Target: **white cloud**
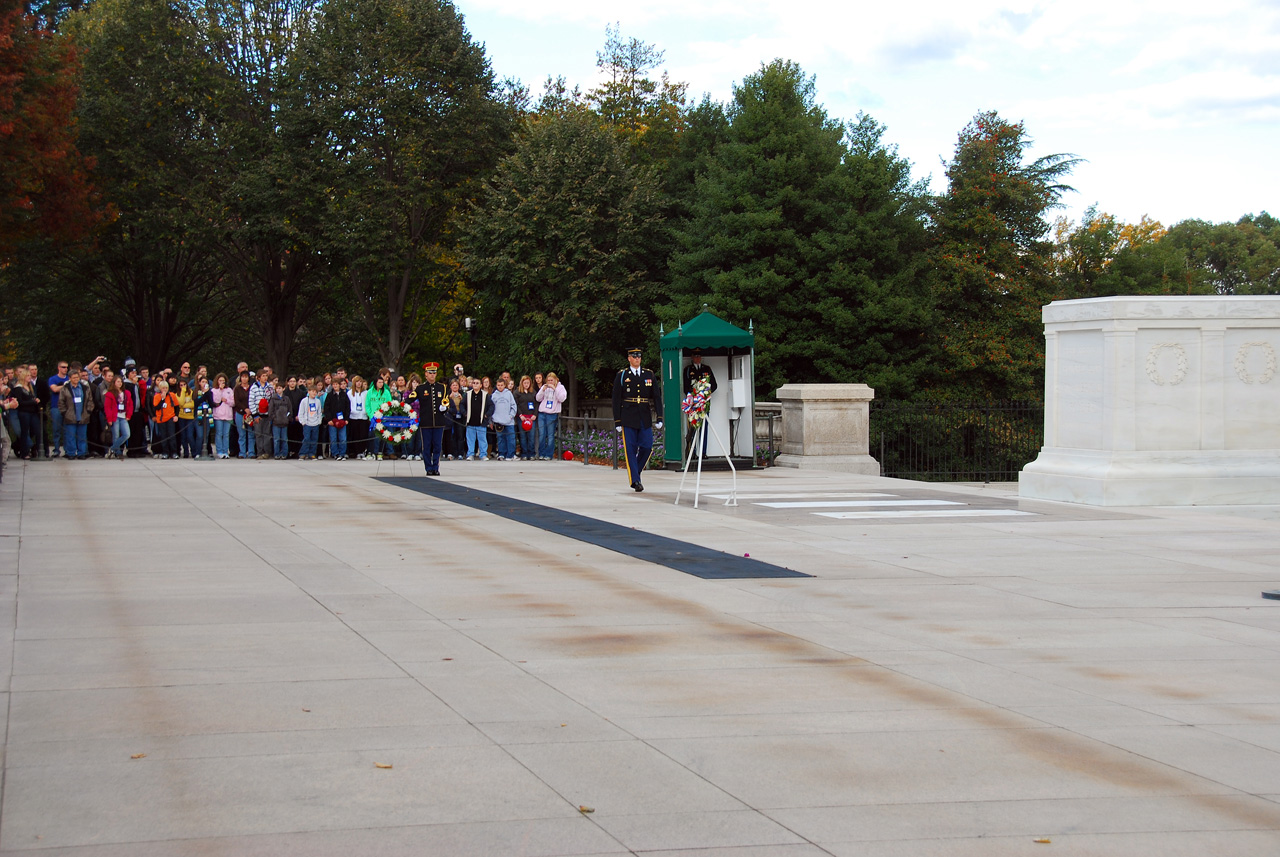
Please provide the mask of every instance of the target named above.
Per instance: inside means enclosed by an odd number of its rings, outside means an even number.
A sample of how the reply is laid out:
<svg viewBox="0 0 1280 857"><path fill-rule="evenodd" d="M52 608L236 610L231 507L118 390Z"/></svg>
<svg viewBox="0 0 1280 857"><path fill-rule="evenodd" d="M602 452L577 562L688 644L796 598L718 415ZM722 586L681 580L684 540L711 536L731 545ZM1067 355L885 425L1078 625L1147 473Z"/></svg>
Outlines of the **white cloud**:
<svg viewBox="0 0 1280 857"><path fill-rule="evenodd" d="M1011 120L1025 120L1038 154L1069 150L1091 160L1080 172L1081 197L1118 212L1148 212L1168 222L1201 212L1280 210L1280 162L1271 153L1280 134L1280 4L1273 0L1078 0L1068 3L1039 0L905 0L892 4L759 0L654 0L645 4L560 0L531 4L524 0L458 0L471 25L482 11L486 29L480 32L500 72L535 82L559 73L587 87L594 84L594 60L607 24L620 21L623 35L638 37L664 50L672 78L689 82L690 95L728 99L732 85L773 58L792 59L817 78L819 99L832 116L848 119L868 108L921 173L938 173L938 159L950 156L959 130L979 110L995 109ZM1160 184L1162 174L1220 175L1223 153L1228 151L1250 178L1238 186L1219 181L1168 192ZM1133 172L1126 159L1161 164L1160 175Z"/></svg>
<svg viewBox="0 0 1280 857"><path fill-rule="evenodd" d="M1214 126L1238 129L1244 124L1280 122L1280 76L1255 76L1242 69L1223 69L1188 74L1176 79L1141 86L1024 102L1017 106L1020 111L1043 121L1070 128L1118 127L1169 131Z"/></svg>

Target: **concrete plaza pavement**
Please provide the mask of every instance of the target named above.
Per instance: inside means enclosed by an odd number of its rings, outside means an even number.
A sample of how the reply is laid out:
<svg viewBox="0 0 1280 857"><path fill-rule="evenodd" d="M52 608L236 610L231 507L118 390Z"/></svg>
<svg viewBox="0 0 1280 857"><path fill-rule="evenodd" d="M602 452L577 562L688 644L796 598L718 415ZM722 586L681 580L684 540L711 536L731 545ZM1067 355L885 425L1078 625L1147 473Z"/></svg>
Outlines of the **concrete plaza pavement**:
<svg viewBox="0 0 1280 857"><path fill-rule="evenodd" d="M419 462L57 461L9 465L0 484L0 662L7 671L0 846L5 855L697 855L703 857L942 855L1268 855L1280 852L1280 604L1259 594L1279 587L1280 509L1101 509L1019 500L1011 486L935 485L824 472L772 469L740 476L740 506L722 506L728 474L707 474L699 510L671 504L679 474L651 473L640 496L614 470L568 462L445 463L443 480L794 569L811 577L708 580L576 539L564 526L535 527L376 479L421 474Z"/></svg>

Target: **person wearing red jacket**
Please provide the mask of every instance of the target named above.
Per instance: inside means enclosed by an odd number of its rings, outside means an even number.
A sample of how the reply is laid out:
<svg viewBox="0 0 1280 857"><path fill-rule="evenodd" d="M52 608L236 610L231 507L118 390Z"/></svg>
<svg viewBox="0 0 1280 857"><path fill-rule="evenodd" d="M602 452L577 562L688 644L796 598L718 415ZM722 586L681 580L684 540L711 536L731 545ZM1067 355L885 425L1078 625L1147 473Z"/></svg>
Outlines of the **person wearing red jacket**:
<svg viewBox="0 0 1280 857"><path fill-rule="evenodd" d="M127 456L127 445L131 435L130 420L133 416L133 397L126 391L124 376L116 375L111 382L110 387L104 392L104 416L110 429L112 442L106 457L124 460Z"/></svg>

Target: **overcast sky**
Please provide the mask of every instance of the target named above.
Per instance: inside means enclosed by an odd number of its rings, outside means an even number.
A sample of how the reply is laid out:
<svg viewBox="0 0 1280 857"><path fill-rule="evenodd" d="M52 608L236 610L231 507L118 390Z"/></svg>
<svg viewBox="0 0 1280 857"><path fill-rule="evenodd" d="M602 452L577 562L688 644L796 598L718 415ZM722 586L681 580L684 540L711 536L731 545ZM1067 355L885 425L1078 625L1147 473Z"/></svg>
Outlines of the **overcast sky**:
<svg viewBox="0 0 1280 857"><path fill-rule="evenodd" d="M595 55L604 43L606 25L620 22L623 38L637 37L665 51L665 66L674 80L689 82L691 96L728 100L734 84L774 57L793 60L816 79L819 100L833 118L852 119L860 109L887 126L886 139L912 162L916 177L931 176L934 191L946 189L940 159L951 157L959 130L979 111L995 110L1010 121L1022 120L1035 143L1031 156L1068 151L1088 160L1074 171L1064 213L1076 217L1091 203L1129 222L1146 214L1169 225L1189 217L1221 222L1266 209L1280 217L1280 0L1212 0L1208 1L1078 0L1068 3L909 0L871 5L802 0L651 0L643 5L606 0L455 0L474 39L484 43L498 76L517 76L537 94L547 75L562 75L586 89L596 83Z"/></svg>

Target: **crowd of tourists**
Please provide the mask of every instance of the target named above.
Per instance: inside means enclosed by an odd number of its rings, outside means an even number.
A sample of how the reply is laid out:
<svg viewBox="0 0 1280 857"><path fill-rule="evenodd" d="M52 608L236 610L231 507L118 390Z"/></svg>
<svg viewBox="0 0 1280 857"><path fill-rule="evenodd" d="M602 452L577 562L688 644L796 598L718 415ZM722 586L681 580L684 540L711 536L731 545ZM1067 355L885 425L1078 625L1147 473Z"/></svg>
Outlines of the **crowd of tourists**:
<svg viewBox="0 0 1280 857"><path fill-rule="evenodd" d="M0 375L0 394L6 431L0 432L17 457L26 460L63 457L69 459L101 458L332 460L396 458L422 460L421 432L377 431L379 414L398 413L402 423L416 422L424 379L419 373L398 374L384 367L371 374L372 381L341 367L314 377L276 375L268 365L255 370L241 362L233 373L209 374L207 367L184 362L176 372L168 368L154 372L128 358L116 369L101 355L89 363L59 361L53 374L43 375L35 363L4 368ZM550 460L553 456L557 422L568 393L554 372L525 375L468 376L458 363L446 385L448 401L440 406L447 424L442 455L447 460ZM430 364L429 381L435 381L436 365Z"/></svg>

